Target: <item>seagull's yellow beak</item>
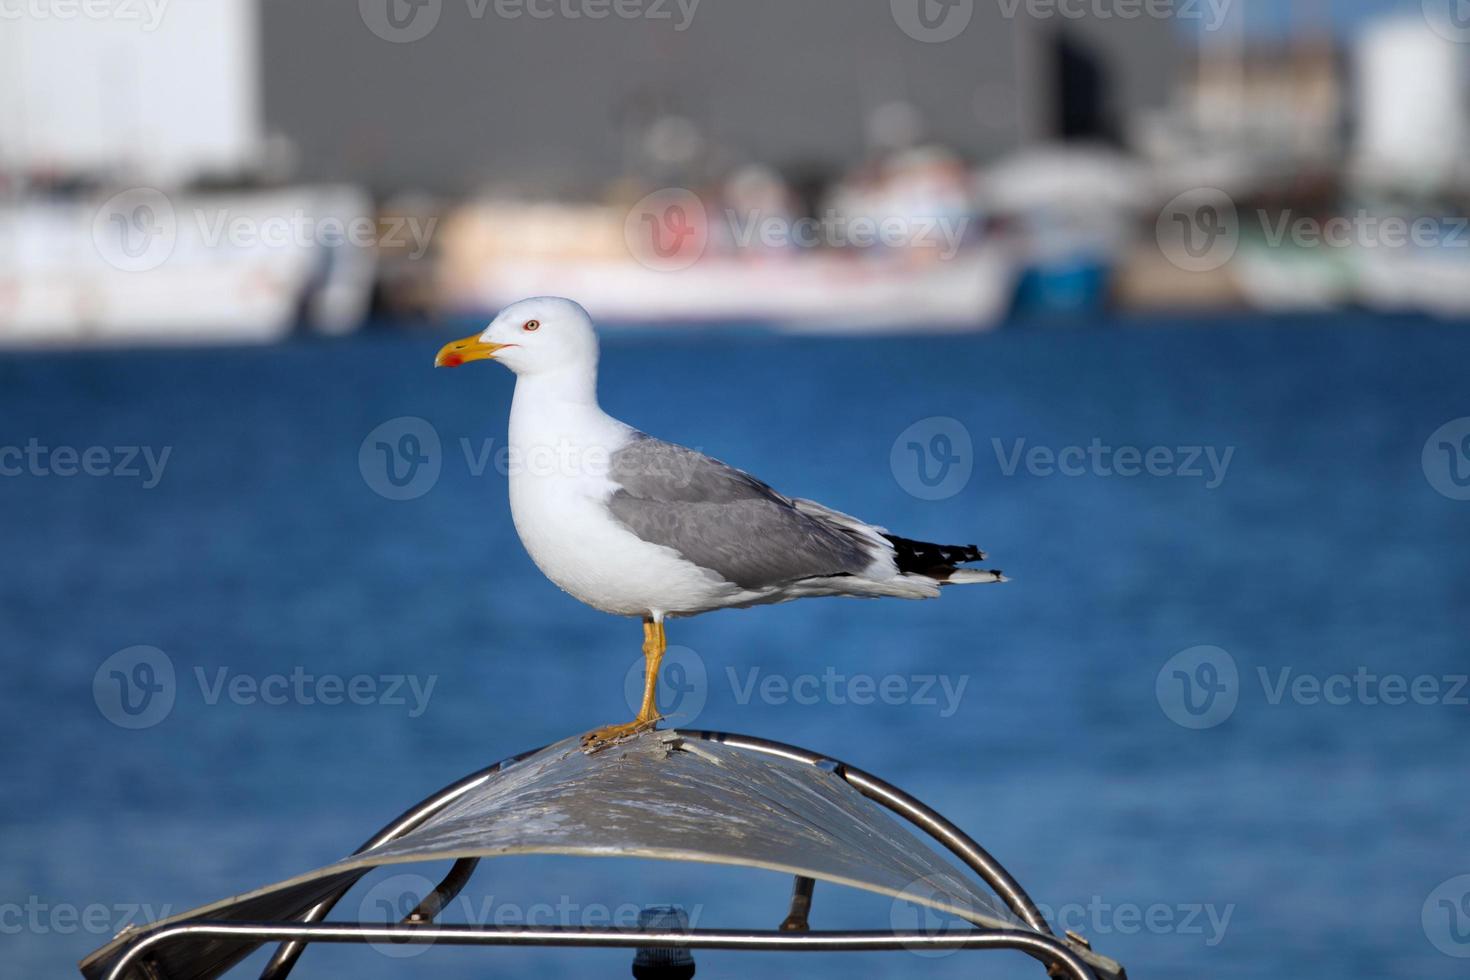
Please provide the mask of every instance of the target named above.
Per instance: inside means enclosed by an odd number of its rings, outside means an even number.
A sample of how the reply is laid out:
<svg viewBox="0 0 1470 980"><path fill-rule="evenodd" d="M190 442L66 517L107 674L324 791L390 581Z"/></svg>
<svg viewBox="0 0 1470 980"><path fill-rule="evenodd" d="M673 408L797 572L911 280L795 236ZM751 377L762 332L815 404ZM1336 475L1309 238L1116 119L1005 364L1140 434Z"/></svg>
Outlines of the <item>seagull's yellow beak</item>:
<svg viewBox="0 0 1470 980"><path fill-rule="evenodd" d="M456 367L470 361L493 358L497 351L509 345L482 341L478 335L473 335L450 343L441 348L435 359L435 367Z"/></svg>

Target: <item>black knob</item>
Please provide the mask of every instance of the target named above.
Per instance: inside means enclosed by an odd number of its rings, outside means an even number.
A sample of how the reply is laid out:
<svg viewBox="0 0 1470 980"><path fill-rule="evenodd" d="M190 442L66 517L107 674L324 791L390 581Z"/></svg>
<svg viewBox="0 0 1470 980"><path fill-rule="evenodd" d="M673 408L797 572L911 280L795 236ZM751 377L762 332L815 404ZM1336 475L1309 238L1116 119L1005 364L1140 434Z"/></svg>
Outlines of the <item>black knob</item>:
<svg viewBox="0 0 1470 980"><path fill-rule="evenodd" d="M636 952L632 966L632 975L638 980L688 980L695 975L696 967L691 951L683 948L639 947ZM689 918L681 907L666 905L644 907L640 912L638 926L641 930L689 932Z"/></svg>

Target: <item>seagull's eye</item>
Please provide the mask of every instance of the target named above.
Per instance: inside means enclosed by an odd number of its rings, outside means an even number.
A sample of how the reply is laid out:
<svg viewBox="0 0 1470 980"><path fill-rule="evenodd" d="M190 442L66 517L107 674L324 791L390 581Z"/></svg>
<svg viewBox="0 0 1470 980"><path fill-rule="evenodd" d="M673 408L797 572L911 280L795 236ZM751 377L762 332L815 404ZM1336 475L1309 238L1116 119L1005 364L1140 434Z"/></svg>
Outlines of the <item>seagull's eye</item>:
<svg viewBox="0 0 1470 980"><path fill-rule="evenodd" d="M527 321L523 324L522 329L527 332L533 332L540 328L540 324L538 320L533 319Z"/></svg>

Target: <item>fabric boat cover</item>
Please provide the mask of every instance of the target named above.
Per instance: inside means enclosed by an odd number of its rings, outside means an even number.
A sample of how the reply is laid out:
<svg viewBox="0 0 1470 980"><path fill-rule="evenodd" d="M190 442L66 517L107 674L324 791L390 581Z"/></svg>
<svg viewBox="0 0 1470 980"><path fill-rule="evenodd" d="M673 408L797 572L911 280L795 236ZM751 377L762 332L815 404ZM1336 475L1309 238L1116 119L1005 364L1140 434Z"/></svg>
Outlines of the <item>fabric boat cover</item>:
<svg viewBox="0 0 1470 980"><path fill-rule="evenodd" d="M523 854L650 858L735 865L806 876L910 901L992 928L1029 930L997 898L833 772L819 766L668 731L646 733L592 753L581 750L577 737L556 743L490 775L412 831L388 843L308 873L172 917L148 928L186 920L230 922L289 922L372 869L387 864ZM154 971L164 980L201 980L218 976L260 945L248 939L185 937L151 954ZM82 961L81 970L91 980L101 977L139 931L126 932Z"/></svg>

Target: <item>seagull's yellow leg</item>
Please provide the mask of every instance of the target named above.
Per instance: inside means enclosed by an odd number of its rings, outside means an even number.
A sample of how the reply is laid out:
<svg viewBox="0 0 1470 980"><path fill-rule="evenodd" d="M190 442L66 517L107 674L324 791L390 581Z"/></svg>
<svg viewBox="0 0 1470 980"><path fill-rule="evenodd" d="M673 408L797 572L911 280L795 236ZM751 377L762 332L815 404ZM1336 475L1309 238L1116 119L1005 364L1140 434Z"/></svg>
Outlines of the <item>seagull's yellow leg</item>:
<svg viewBox="0 0 1470 980"><path fill-rule="evenodd" d="M654 728L660 717L656 704L657 685L661 663L666 647L666 638L662 620L649 617L643 621L644 635L643 652L645 660L644 689L640 710L631 722L606 726L584 735L582 741L584 747L592 747L606 744L629 735Z"/></svg>

